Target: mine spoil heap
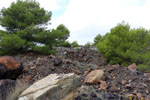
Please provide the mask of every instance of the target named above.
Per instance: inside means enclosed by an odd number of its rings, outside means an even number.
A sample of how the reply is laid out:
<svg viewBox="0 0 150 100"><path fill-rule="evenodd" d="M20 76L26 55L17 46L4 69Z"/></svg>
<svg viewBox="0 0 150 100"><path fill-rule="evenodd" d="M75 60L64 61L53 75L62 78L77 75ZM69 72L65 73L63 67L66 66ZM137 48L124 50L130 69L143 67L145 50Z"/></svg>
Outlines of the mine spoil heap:
<svg viewBox="0 0 150 100"><path fill-rule="evenodd" d="M128 67L124 67L118 64L114 65L112 65L108 64L104 58L98 53L96 48L94 47L89 47L71 48L57 47L59 48L55 48L57 52L58 51L56 55L39 55L31 53L26 54L22 55L18 55L14 57L17 60L21 61L24 68L23 72L21 72L21 75L16 79L18 80L26 82L30 84L32 84L41 79L51 74L63 74L74 73L80 76L82 85L79 89L78 92L78 96L73 100L122 100L127 99L138 100L142 99L146 100L150 100L150 84L149 86L150 80L150 73L145 73L138 70L136 64L133 64ZM2 83L3 82L1 82L0 87Z"/></svg>

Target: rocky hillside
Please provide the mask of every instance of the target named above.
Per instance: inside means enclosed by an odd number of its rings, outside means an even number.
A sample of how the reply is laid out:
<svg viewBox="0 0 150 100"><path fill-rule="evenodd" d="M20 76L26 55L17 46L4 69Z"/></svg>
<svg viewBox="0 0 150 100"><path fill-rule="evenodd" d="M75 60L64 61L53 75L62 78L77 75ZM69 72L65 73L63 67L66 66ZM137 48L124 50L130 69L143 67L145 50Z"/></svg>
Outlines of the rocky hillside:
<svg viewBox="0 0 150 100"><path fill-rule="evenodd" d="M78 92L79 93L78 97L74 98L74 100L122 100L126 99L135 100L150 100L150 73L145 73L141 72L137 69L135 64L132 64L132 65L128 67L124 67L119 65L112 65L108 64L102 56L98 53L96 48L88 48L84 47L78 48L71 48L73 49L60 47L55 49L58 51L58 52L56 56L52 55L46 55L48 56L34 54L30 53L31 54L21 55L15 56L15 59L21 61L24 67L23 71L17 80L23 81L28 83L31 84L53 73L69 73L73 72L81 76L82 85ZM100 72L97 72L97 70L100 70L104 72L100 80L92 81L90 77L98 77L95 75L99 75ZM90 73L95 73L93 76L88 74L92 74ZM87 82L86 78L89 78ZM98 79L96 78L93 80Z"/></svg>
<svg viewBox="0 0 150 100"><path fill-rule="evenodd" d="M104 59L98 54L96 50L91 50L87 48L78 49L62 48L56 48L58 52L57 56L51 55L46 56L42 55L36 55L31 53L26 55L20 55L15 57L16 59L21 60L24 66L24 70L21 76L20 75L20 79L27 80L28 82L28 80L32 83L50 74L55 73L68 73L73 72L77 74L83 75L86 69L90 70L100 68L100 67L103 68L102 64L103 65L106 63Z"/></svg>

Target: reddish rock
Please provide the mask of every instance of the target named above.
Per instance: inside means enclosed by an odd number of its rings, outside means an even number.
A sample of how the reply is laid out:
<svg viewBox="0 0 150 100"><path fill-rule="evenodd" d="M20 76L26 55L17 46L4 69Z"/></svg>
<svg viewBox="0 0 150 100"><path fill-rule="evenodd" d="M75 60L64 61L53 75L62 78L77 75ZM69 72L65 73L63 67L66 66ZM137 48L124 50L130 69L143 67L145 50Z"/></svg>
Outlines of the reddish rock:
<svg viewBox="0 0 150 100"><path fill-rule="evenodd" d="M126 84L125 86L126 88L130 88L131 86L131 84Z"/></svg>
<svg viewBox="0 0 150 100"><path fill-rule="evenodd" d="M99 82L100 82L100 81L104 75L104 71L99 69L100 70L95 70L90 72L85 78L84 83L95 84Z"/></svg>
<svg viewBox="0 0 150 100"><path fill-rule="evenodd" d="M72 61L68 59L63 62L65 62L69 64L72 64Z"/></svg>
<svg viewBox="0 0 150 100"><path fill-rule="evenodd" d="M129 64L128 69L137 69L137 67L135 63L134 63L130 65Z"/></svg>
<svg viewBox="0 0 150 100"><path fill-rule="evenodd" d="M142 94L140 93L136 93L136 94L139 99L142 98Z"/></svg>
<svg viewBox="0 0 150 100"><path fill-rule="evenodd" d="M73 72L78 75L82 74L82 72L81 71L76 69L72 69Z"/></svg>
<svg viewBox="0 0 150 100"><path fill-rule="evenodd" d="M122 82L122 85L124 85L128 82L126 80L122 80L121 84Z"/></svg>
<svg viewBox="0 0 150 100"><path fill-rule="evenodd" d="M23 67L21 63L16 60L12 57L6 56L2 56L4 57L0 57L0 79L14 79L14 80L20 75L23 70Z"/></svg>
<svg viewBox="0 0 150 100"><path fill-rule="evenodd" d="M104 81L100 81L100 86L99 90L106 90L107 86L107 83Z"/></svg>

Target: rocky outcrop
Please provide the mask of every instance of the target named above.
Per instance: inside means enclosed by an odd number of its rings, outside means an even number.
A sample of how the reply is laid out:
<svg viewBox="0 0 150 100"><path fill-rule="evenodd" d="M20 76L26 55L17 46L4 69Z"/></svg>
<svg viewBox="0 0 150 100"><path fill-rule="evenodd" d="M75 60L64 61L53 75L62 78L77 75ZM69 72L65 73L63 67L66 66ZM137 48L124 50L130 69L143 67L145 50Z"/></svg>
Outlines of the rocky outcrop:
<svg viewBox="0 0 150 100"><path fill-rule="evenodd" d="M21 63L13 58L14 57L4 56L0 58L0 79L11 79L15 80L21 73L23 71L23 67Z"/></svg>
<svg viewBox="0 0 150 100"><path fill-rule="evenodd" d="M81 83L80 82L80 78L79 76L74 74L75 73L71 73L67 74L50 74L50 75L46 77L41 80L38 81L31 86L23 92L18 100L53 100L53 97L56 100L72 100L76 95L77 97L77 93L79 86L80 88Z"/></svg>
<svg viewBox="0 0 150 100"><path fill-rule="evenodd" d="M8 93L15 84L15 81L13 80L6 79L4 80L0 80L0 100L6 100L6 95L7 97Z"/></svg>
<svg viewBox="0 0 150 100"><path fill-rule="evenodd" d="M104 71L99 69L97 70L91 71L85 78L84 83L95 84L99 82L101 82L99 81L103 78L104 74Z"/></svg>

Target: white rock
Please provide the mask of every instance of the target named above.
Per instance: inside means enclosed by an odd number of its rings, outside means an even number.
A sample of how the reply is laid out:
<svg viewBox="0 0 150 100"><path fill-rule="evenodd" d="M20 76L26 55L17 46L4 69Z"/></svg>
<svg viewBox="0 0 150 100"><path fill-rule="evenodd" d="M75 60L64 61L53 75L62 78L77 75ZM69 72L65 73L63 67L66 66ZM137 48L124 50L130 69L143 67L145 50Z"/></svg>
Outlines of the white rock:
<svg viewBox="0 0 150 100"><path fill-rule="evenodd" d="M71 100L78 94L73 92L77 92L77 90L80 86L81 85L80 81L80 77L79 76L74 74L75 73L70 73L68 74L51 74L48 76L38 81L31 86L27 89L21 94L19 99L17 100L46 100L47 97L49 99L54 98L60 100L60 99L67 100Z"/></svg>

